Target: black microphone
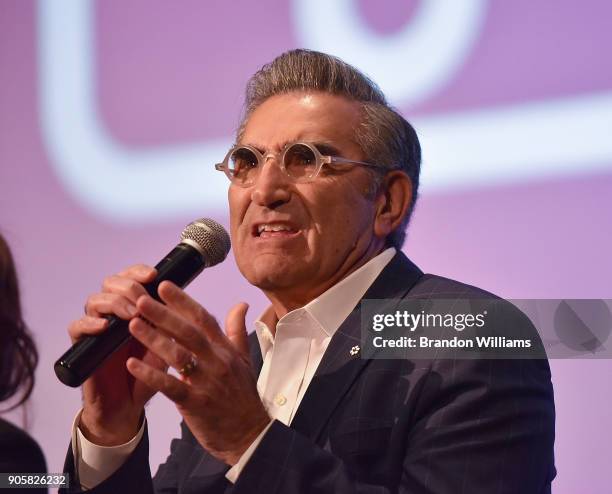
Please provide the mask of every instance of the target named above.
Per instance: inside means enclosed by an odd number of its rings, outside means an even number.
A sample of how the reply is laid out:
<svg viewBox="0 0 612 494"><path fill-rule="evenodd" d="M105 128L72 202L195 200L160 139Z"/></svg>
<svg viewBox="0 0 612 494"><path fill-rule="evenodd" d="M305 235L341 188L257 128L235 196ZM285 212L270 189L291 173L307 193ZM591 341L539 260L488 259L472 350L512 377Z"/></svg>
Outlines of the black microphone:
<svg viewBox="0 0 612 494"><path fill-rule="evenodd" d="M165 280L169 280L181 287L185 287L205 268L213 266L221 262L226 258L231 246L229 235L221 225L210 219L202 218L191 223L182 231L180 243L156 265L157 275L153 281L144 285L145 291L155 299L160 300L157 291L160 283ZM109 322L105 331L98 335L86 335L80 339L55 362L54 369L59 380L67 386L78 387L114 352L131 338L128 328L129 321L121 319L113 315L105 316Z"/></svg>

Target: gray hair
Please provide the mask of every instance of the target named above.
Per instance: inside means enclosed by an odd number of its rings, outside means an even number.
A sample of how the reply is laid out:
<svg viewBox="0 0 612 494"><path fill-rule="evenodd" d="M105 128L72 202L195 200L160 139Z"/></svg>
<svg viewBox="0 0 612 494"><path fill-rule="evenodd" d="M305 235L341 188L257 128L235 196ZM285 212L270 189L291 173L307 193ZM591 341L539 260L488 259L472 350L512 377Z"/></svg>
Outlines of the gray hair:
<svg viewBox="0 0 612 494"><path fill-rule="evenodd" d="M412 199L409 212L399 227L389 235L386 241L387 245L400 249L404 242L408 223L416 202L419 183L421 156L420 144L414 128L395 110L388 104L384 95L375 83L355 68L336 57L319 52L302 49L296 49L284 53L265 65L249 79L247 84L244 111L238 133L240 140L249 117L258 106L272 96L297 91L318 91L343 96L351 100L361 103L363 117L361 123L355 130L355 139L360 145L367 161L380 166L383 172L395 169L403 170L412 181ZM384 173L374 173L373 178L373 191L376 192L382 182Z"/></svg>

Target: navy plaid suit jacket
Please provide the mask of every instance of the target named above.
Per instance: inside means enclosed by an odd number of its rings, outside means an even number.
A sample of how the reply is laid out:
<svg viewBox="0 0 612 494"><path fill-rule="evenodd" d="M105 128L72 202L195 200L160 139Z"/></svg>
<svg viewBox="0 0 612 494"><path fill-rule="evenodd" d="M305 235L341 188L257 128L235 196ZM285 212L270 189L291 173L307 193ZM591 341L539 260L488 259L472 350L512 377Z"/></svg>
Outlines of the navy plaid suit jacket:
<svg viewBox="0 0 612 494"><path fill-rule="evenodd" d="M275 420L234 485L225 479L228 466L212 457L200 446L183 422L181 438L172 440L170 455L152 480L148 462L148 441L145 437L124 465L108 479L90 492L94 494L123 492L205 494L376 493L436 494L451 493L516 493L525 494L548 493L555 474L553 454L555 412L549 366L547 360L455 360L451 359L411 360L360 359L350 355L350 348L360 344L360 309L358 305L334 335L290 427ZM497 298L487 292L449 279L423 273L400 252L390 262L365 295L366 299L451 298ZM251 335L253 361L257 368L261 368L261 357L256 339ZM73 472L72 454L69 449L65 470ZM524 331L538 338L532 326Z"/></svg>

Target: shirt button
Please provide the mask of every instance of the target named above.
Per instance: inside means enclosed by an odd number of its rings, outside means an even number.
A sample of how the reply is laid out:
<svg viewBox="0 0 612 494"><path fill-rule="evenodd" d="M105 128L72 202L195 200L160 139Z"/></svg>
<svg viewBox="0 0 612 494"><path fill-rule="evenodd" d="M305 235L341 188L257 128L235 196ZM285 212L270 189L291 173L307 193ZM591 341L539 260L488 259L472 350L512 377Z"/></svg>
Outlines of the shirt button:
<svg viewBox="0 0 612 494"><path fill-rule="evenodd" d="M287 398L282 394L280 393L275 396L274 400L276 404L276 405L281 406L285 405L287 401Z"/></svg>

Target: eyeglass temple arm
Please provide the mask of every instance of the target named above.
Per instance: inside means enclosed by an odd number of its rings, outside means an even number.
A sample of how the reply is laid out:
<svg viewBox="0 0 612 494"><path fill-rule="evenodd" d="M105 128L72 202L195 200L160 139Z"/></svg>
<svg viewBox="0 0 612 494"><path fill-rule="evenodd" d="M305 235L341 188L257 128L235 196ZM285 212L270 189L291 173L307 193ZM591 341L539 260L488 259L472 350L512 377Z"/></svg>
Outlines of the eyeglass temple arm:
<svg viewBox="0 0 612 494"><path fill-rule="evenodd" d="M329 165L346 163L349 164L354 164L366 166L374 168L381 168L381 166L375 164L359 161L349 159L336 156L325 156L324 163L331 164Z"/></svg>

